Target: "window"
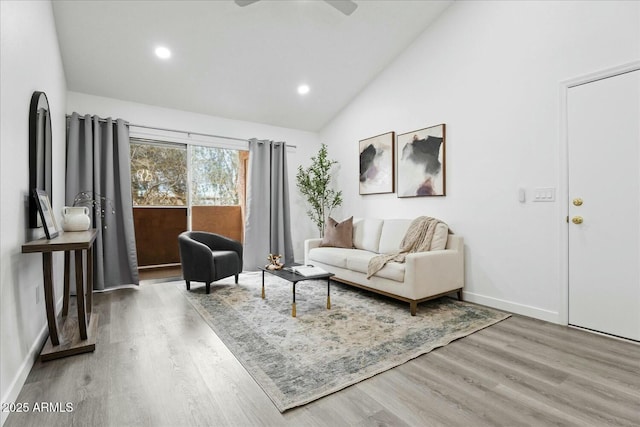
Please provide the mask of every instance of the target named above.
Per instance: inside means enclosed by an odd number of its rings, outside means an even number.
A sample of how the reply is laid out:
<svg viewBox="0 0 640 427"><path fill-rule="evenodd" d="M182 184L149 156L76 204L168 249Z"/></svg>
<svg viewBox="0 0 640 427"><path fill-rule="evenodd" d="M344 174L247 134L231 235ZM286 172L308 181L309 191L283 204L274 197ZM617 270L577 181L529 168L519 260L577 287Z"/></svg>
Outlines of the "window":
<svg viewBox="0 0 640 427"><path fill-rule="evenodd" d="M131 163L131 179L133 206L187 206L187 146L181 144L151 143L132 139L130 147Z"/></svg>
<svg viewBox="0 0 640 427"><path fill-rule="evenodd" d="M177 265L179 260L177 237L181 232L188 230L210 231L237 240L243 240L244 224L243 209L245 193L244 187L248 155L248 151L204 145L204 141L197 145L193 142L179 143L136 138L131 138L130 146L131 168L131 182L138 263L141 268L158 266Z"/></svg>
<svg viewBox="0 0 640 427"><path fill-rule="evenodd" d="M220 206L239 205L242 191L239 186L240 156L238 150L204 146L191 146L191 203L195 206L215 205Z"/></svg>

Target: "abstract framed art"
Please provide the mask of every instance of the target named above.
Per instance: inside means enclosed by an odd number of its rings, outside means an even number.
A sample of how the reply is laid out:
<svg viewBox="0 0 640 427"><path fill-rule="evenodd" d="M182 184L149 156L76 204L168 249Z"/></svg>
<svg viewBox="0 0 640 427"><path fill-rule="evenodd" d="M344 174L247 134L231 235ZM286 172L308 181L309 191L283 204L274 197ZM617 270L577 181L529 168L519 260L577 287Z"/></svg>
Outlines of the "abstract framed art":
<svg viewBox="0 0 640 427"><path fill-rule="evenodd" d="M359 175L359 195L373 194L393 193L395 189L395 174L394 167L395 163L394 158L395 152L394 148L395 132L390 132L359 141L359 160L360 164Z"/></svg>
<svg viewBox="0 0 640 427"><path fill-rule="evenodd" d="M442 196L446 196L446 155L446 128L445 124L438 125L398 135L397 148L398 170L397 197Z"/></svg>

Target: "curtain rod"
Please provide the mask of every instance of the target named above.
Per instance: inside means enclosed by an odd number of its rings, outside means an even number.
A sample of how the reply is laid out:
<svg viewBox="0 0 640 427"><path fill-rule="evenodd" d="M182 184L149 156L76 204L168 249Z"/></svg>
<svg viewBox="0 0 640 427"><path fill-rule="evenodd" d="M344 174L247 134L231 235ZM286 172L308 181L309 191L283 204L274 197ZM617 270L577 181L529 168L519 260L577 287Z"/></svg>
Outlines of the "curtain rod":
<svg viewBox="0 0 640 427"><path fill-rule="evenodd" d="M129 126L148 129L164 131L177 133L181 133L189 135L193 135L209 137L219 138L238 141L243 142L250 142L246 139L224 136L204 133L188 131L165 128L162 128L150 126L133 124L129 124Z"/></svg>
<svg viewBox="0 0 640 427"><path fill-rule="evenodd" d="M232 140L243 142L250 142L250 140L239 138L218 135L196 132L165 128L156 127L144 125L132 124L126 121L125 120L125 124L135 127L156 130L178 133L184 133L182 134L210 137ZM297 148L297 145L286 144L287 147L293 148ZM103 118L99 118L99 121L105 122L107 120ZM79 119L84 119L84 116L79 115ZM67 118L72 117L68 113L66 116Z"/></svg>

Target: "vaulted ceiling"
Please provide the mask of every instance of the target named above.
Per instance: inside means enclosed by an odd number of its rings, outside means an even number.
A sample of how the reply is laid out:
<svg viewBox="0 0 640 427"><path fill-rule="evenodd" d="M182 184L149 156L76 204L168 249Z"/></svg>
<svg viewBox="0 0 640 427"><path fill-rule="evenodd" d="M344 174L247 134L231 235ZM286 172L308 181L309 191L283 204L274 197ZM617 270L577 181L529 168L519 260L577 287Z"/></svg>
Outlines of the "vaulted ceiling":
<svg viewBox="0 0 640 427"><path fill-rule="evenodd" d="M232 0L202 1L56 1L53 7L60 46L69 90L101 96L229 118L313 131L320 130L449 6L451 1L354 0L359 6L349 17L321 0L263 0L241 8ZM172 57L163 61L153 53L159 45L169 47ZM297 86L304 83L310 86L309 94L302 96L297 93Z"/></svg>

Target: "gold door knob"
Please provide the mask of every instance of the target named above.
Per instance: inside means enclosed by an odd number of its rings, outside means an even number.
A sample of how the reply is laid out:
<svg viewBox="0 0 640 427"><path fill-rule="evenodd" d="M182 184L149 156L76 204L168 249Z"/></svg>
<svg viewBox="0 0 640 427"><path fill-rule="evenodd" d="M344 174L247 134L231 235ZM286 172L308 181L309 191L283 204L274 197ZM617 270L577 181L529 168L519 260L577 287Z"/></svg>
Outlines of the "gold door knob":
<svg viewBox="0 0 640 427"><path fill-rule="evenodd" d="M575 224L579 224L583 223L583 218L580 216L576 216L572 218L572 222Z"/></svg>
<svg viewBox="0 0 640 427"><path fill-rule="evenodd" d="M573 199L573 205L576 206L581 206L583 204L583 200L580 198L577 198Z"/></svg>

